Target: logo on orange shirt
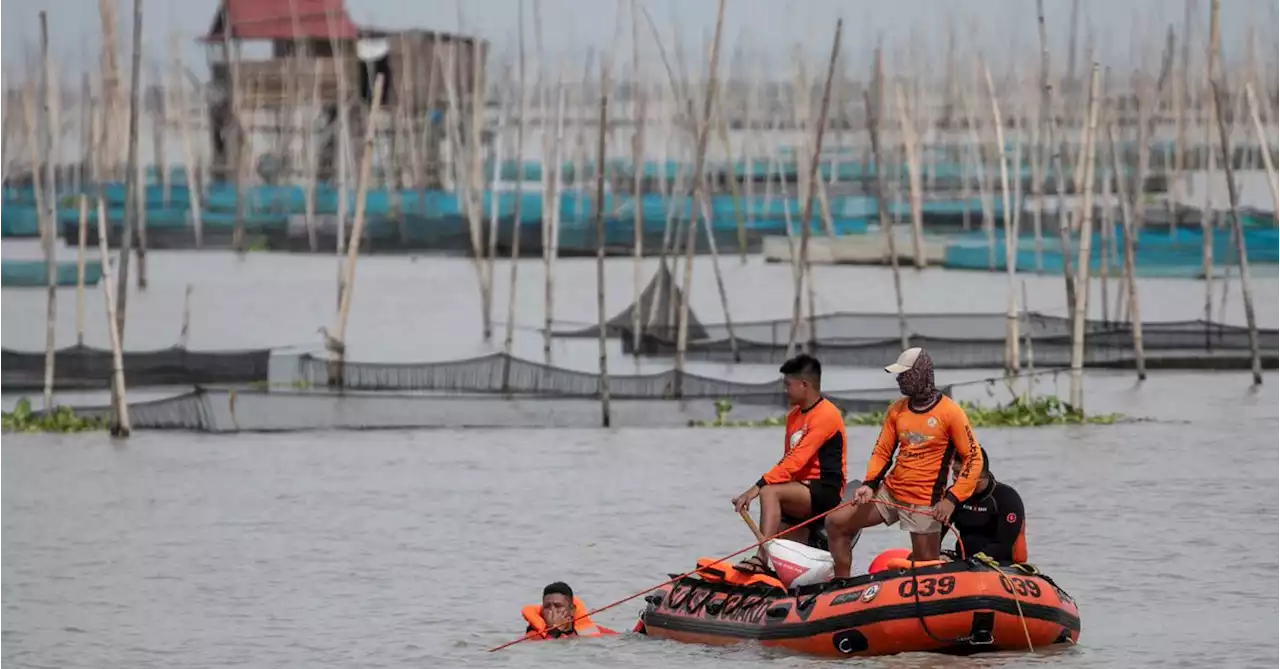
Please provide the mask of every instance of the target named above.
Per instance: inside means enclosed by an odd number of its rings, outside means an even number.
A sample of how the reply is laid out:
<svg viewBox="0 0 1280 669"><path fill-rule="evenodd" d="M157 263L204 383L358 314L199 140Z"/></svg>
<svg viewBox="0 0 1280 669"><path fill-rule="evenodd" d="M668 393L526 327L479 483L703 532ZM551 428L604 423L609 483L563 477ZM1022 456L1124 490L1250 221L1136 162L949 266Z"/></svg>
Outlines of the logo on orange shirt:
<svg viewBox="0 0 1280 669"><path fill-rule="evenodd" d="M807 430L808 424L804 424L791 434L789 440L789 449L793 449L797 447L802 439Z"/></svg>

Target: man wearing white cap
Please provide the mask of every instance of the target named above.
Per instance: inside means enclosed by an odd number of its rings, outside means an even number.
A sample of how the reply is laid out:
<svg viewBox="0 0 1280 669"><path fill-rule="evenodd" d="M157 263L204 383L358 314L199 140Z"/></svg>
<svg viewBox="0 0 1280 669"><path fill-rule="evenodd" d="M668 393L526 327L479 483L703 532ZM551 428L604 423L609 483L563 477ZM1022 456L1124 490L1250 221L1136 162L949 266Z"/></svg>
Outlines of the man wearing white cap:
<svg viewBox="0 0 1280 669"><path fill-rule="evenodd" d="M942 525L957 507L975 493L984 458L963 408L935 388L932 360L923 348L906 349L885 371L897 375L898 387L905 397L890 406L867 467L864 483L854 494L855 505L840 508L825 519L837 579L851 576L851 538L860 529L881 524L899 524L911 534L912 558L918 561L936 560L940 557ZM960 470L953 485L947 487L952 459L959 458Z"/></svg>

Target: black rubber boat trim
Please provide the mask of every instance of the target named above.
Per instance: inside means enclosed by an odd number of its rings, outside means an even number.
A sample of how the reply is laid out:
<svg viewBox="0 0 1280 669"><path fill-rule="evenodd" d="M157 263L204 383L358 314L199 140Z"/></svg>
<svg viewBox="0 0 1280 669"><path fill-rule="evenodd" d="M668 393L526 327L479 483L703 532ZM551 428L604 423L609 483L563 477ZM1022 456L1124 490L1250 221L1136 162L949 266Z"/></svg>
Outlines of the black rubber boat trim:
<svg viewBox="0 0 1280 669"><path fill-rule="evenodd" d="M915 603L878 607L808 622L768 625L690 618L683 616L672 616L652 607L645 614L646 628L668 630L759 640L777 640L803 638L894 620L967 612L992 611L1018 616L1018 606L1012 598L983 595L920 603L918 609ZM1080 631L1080 619L1054 606L1022 602L1022 613L1027 618L1058 624L1074 632Z"/></svg>

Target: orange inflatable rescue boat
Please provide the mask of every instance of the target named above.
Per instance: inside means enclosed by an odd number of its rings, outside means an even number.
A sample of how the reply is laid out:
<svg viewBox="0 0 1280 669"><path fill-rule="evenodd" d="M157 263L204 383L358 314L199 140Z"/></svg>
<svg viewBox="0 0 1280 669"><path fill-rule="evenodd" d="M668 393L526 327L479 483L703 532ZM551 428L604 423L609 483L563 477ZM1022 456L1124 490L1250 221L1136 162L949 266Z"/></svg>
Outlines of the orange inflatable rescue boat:
<svg viewBox="0 0 1280 669"><path fill-rule="evenodd" d="M981 652L1023 650L1077 642L1081 628L1079 613L1072 597L1031 565L998 564L980 555L967 561L912 563L898 556L877 561L875 573L787 590L778 579L760 574L746 575L732 568L731 563L700 559L698 573L662 587L646 597L647 604L636 629L650 636L684 642L724 645L753 640L764 645L829 657L870 656L919 651L964 654Z"/></svg>
<svg viewBox="0 0 1280 669"><path fill-rule="evenodd" d="M542 615L542 607L536 603L523 607L521 613L527 624L526 635L530 641L538 641L579 637L591 637L618 634L614 630L595 624L587 615L574 621L574 634L570 635L553 632L548 632L546 623ZM573 599L574 606L579 615L590 610L576 595Z"/></svg>

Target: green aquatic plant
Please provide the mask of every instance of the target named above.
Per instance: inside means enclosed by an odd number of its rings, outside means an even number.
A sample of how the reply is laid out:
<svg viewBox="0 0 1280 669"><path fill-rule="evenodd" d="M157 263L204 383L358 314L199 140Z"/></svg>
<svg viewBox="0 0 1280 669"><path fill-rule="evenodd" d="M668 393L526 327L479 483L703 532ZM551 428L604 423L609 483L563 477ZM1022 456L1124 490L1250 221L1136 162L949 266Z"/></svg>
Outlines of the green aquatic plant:
<svg viewBox="0 0 1280 669"><path fill-rule="evenodd" d="M986 407L963 401L959 403L966 413L973 427L1032 427L1053 425L1113 424L1126 419L1119 413L1088 415L1055 396L1028 398L1016 397L1007 404ZM729 418L733 405L728 399L721 399L716 402L716 417L712 420L690 422L692 427L776 427L785 425L785 416L778 416L755 420L733 420ZM845 424L853 426L878 426L882 424L887 413L887 409L882 411L844 414Z"/></svg>
<svg viewBox="0 0 1280 669"><path fill-rule="evenodd" d="M0 413L0 430L7 432L38 432L71 433L107 429L106 418L78 416L70 406L56 406L50 410L41 412L33 412L29 398L23 397L16 404L13 411Z"/></svg>

